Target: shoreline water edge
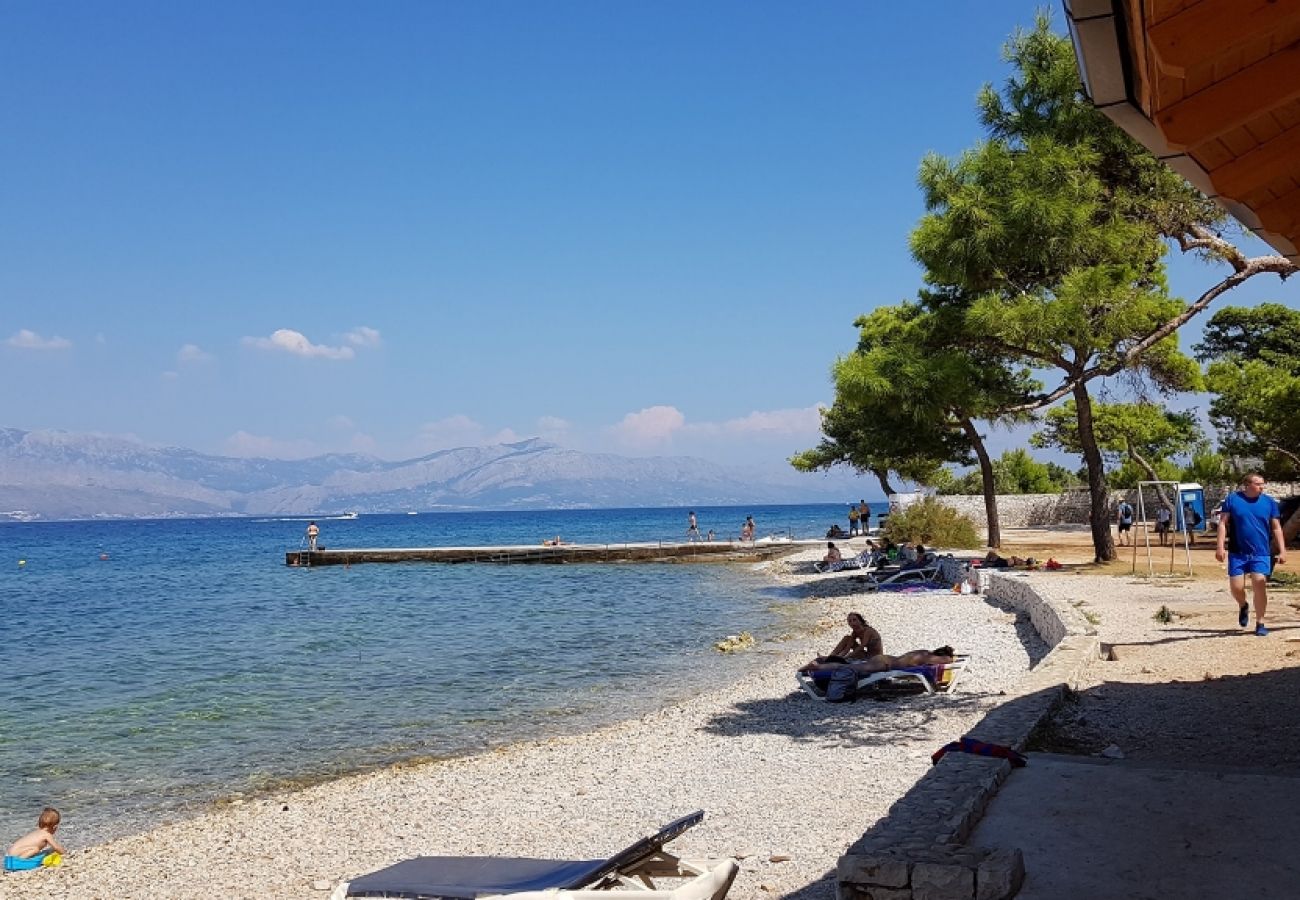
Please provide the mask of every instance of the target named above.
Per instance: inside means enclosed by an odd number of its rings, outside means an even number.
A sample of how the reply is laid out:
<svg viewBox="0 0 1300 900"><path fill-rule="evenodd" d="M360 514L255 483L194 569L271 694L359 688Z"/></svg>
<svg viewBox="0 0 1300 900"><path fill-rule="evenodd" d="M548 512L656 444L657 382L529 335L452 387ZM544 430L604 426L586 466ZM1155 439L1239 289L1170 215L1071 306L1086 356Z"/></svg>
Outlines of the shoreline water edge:
<svg viewBox="0 0 1300 900"><path fill-rule="evenodd" d="M4 877L4 895L13 898L320 897L343 881L404 858L433 853L589 858L612 851L686 811L703 808L707 818L674 846L686 856L740 856L742 869L730 896L738 898L798 894L805 900L832 899L835 859L927 771L930 752L976 724L1048 650L1026 619L981 598L937 591L862 593L842 574L822 577L811 572L819 551L809 550L758 567L797 601L810 604L811 629L756 645L751 667L732 681L622 722L579 733L495 747L475 754L397 764L296 789L228 799L199 815L89 847L75 846L75 821L66 832L72 850L61 869ZM794 667L836 642L849 611L859 611L884 635L886 653L950 644L975 656L957 695L838 705L820 704L797 692Z"/></svg>

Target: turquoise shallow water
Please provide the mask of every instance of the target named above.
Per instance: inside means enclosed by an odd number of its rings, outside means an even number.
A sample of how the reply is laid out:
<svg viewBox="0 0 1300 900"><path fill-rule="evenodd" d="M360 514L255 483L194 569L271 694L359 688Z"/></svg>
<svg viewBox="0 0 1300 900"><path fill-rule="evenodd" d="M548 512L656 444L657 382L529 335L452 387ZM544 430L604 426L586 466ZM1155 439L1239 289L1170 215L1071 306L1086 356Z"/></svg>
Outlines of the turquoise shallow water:
<svg viewBox="0 0 1300 900"><path fill-rule="evenodd" d="M750 566L697 564L522 566L404 564L295 569L284 566L284 550L299 547L305 520L241 519L0 524L0 761L0 834L19 832L45 803L64 810L69 838L84 844L201 808L215 798L354 771L403 759L470 752L483 747L587 728L648 710L740 672L751 660L717 654L710 644L728 633L780 631L799 610ZM680 539L686 526L682 509L364 516L354 520L319 520L324 546L419 546L533 543L556 533L576 542ZM762 535L776 530L805 538L823 533L843 507L821 506L699 509L700 527L727 534L753 513Z"/></svg>

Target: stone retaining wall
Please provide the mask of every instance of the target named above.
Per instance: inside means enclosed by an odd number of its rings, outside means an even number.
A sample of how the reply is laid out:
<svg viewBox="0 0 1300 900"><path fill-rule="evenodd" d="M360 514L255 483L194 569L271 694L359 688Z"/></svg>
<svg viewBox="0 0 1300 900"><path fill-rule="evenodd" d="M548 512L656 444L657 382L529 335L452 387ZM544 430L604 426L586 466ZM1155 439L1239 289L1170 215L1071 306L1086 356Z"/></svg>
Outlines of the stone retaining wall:
<svg viewBox="0 0 1300 900"><path fill-rule="evenodd" d="M1024 877L1023 856L1018 848L970 848L963 845L1011 768L1008 760L949 752L931 770L837 861L837 900L1004 900L1017 894ZM1021 680L1007 700L989 713L967 736L1023 751L1030 734L1064 696L1065 687L1076 685L1085 667L1098 658L1100 645L1095 631L1068 601L1051 596L1038 581L1005 572L981 571L981 589L991 598L1027 613L1039 634L1053 649Z"/></svg>
<svg viewBox="0 0 1300 900"><path fill-rule="evenodd" d="M1085 488L1050 494L997 495L999 524L1005 528L1019 528L1066 524L1088 524L1091 498ZM986 520L983 495L939 495L936 499L957 511L982 527ZM1233 490L1236 486L1205 486L1206 514ZM1268 493L1278 499L1300 495L1300 483L1270 483L1267 489ZM1136 507L1137 490L1112 490L1110 494L1109 508L1113 511L1121 499L1126 499Z"/></svg>

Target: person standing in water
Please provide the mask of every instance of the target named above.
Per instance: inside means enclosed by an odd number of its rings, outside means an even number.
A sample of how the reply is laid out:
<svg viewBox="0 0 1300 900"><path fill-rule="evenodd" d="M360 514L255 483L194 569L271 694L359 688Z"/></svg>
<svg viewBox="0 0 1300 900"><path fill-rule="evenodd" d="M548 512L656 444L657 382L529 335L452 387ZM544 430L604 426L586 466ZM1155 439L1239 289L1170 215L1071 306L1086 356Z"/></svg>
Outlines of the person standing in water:
<svg viewBox="0 0 1300 900"><path fill-rule="evenodd" d="M701 535L698 527L696 514L693 510L688 513L688 520L687 541L697 541L701 540Z"/></svg>

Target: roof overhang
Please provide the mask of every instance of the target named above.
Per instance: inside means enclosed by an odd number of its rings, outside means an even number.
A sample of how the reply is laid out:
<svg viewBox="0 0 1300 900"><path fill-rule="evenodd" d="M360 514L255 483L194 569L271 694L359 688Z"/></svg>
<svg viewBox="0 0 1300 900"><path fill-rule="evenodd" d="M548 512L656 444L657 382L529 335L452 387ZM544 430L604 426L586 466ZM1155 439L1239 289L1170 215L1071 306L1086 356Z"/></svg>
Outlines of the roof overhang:
<svg viewBox="0 0 1300 900"><path fill-rule="evenodd" d="M1300 0L1063 0L1087 96L1121 128L1291 261L1300 264Z"/></svg>

